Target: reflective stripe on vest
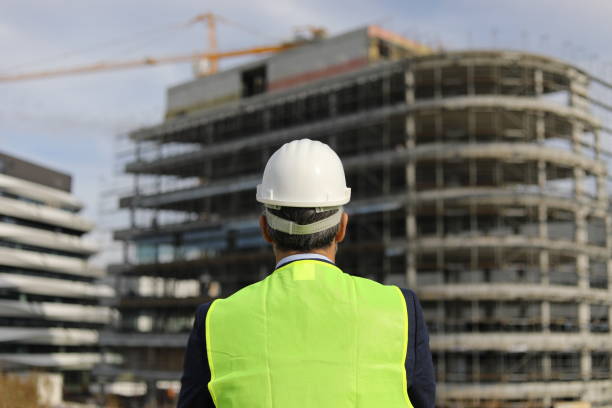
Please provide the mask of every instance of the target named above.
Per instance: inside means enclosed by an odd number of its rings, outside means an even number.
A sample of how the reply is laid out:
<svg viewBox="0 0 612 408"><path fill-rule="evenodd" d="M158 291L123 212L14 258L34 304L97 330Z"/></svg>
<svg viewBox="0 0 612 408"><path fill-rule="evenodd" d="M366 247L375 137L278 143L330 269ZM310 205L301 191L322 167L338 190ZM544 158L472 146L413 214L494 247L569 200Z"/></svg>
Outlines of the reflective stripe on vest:
<svg viewBox="0 0 612 408"><path fill-rule="evenodd" d="M398 288L345 274L334 265L319 260L299 260L283 266L263 280L239 291L228 298L213 301L206 319L207 354L212 378L208 387L217 408L380 408L412 408L407 392L405 364L408 335L408 318L404 296Z"/></svg>

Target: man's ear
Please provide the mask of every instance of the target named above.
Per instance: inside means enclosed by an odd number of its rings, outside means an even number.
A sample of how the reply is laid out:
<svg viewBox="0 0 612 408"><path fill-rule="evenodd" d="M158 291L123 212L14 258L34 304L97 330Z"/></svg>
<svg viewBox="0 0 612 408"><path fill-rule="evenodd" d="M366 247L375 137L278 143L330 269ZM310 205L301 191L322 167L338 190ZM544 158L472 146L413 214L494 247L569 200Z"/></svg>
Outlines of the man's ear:
<svg viewBox="0 0 612 408"><path fill-rule="evenodd" d="M259 218L259 224L262 236L266 242L272 244L273 242L268 229L267 225L267 221L264 215L262 213Z"/></svg>
<svg viewBox="0 0 612 408"><path fill-rule="evenodd" d="M335 237L335 241L338 243L342 242L345 238L349 217L348 215L345 211L342 215L338 231Z"/></svg>

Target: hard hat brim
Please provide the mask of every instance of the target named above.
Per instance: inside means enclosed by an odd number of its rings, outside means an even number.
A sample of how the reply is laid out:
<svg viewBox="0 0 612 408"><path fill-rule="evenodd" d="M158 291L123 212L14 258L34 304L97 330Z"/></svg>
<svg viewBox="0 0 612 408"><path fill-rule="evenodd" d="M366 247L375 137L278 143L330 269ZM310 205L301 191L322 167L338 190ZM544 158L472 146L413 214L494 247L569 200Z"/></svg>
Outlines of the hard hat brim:
<svg viewBox="0 0 612 408"><path fill-rule="evenodd" d="M266 205L270 205L284 207L296 207L307 208L328 207L332 207L339 206L347 204L350 200L351 194L351 188L346 188L345 192L344 197L330 200L318 201L295 201L279 199L271 199L262 197L260 194L257 194L256 200L261 203ZM260 190L258 185L258 192Z"/></svg>

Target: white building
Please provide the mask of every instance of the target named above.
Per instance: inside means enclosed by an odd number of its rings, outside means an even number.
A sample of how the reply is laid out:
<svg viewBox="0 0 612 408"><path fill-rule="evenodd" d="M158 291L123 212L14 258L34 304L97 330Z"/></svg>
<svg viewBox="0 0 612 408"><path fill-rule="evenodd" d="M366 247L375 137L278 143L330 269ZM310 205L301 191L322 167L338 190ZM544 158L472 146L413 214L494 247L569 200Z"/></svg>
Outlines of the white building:
<svg viewBox="0 0 612 408"><path fill-rule="evenodd" d="M84 240L83 235L92 230L93 224L78 214L83 205L71 193L71 176L11 156L0 153L0 370L5 371L39 371L62 373L64 397L77 397L87 393L91 367L102 360L98 345L99 330L109 322L112 314L111 309L100 305L100 299L113 296L113 288L96 282L104 272L88 264L88 260L97 250L96 246Z"/></svg>

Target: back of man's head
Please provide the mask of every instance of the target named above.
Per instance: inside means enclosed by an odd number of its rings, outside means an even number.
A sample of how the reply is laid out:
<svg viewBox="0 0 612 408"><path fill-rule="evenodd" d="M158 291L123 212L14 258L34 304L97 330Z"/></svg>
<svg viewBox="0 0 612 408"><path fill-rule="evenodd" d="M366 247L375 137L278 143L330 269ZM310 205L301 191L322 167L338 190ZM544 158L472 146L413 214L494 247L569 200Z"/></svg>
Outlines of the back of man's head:
<svg viewBox="0 0 612 408"><path fill-rule="evenodd" d="M268 224L268 231L272 239L279 249L287 251L292 251L307 252L316 249L325 248L332 244L333 240L337 233L339 228L339 223L322 231L304 235L291 234L273 229ZM282 207L279 209L267 209L270 213L283 219L291 221L299 225L308 225L327 218L333 215L338 210L330 210L317 212L315 208L291 207Z"/></svg>

